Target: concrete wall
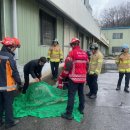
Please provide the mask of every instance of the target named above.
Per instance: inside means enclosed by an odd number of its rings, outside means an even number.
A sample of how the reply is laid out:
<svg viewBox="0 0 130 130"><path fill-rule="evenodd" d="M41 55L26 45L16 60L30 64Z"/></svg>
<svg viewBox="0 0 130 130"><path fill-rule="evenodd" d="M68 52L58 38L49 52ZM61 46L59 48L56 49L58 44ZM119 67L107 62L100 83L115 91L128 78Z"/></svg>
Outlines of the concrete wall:
<svg viewBox="0 0 130 130"><path fill-rule="evenodd" d="M125 43L129 44L130 47L130 27L127 28L118 28L114 29L116 28L111 29L107 28L109 29L103 29L102 31L109 40L110 43L109 54L112 54L112 47L114 47L121 46ZM113 33L123 33L123 39L113 39Z"/></svg>
<svg viewBox="0 0 130 130"><path fill-rule="evenodd" d="M80 1L82 0L47 0L48 2L52 4L63 12L68 16L78 23L89 32L96 37L100 39L100 29L97 24L94 20L91 14L87 9L83 2Z"/></svg>

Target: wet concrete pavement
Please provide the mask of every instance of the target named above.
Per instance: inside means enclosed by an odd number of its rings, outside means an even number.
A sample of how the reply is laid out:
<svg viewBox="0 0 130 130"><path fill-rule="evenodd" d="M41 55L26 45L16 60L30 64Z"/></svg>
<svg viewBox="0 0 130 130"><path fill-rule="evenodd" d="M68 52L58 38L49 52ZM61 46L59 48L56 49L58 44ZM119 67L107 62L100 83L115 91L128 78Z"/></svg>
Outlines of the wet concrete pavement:
<svg viewBox="0 0 130 130"><path fill-rule="evenodd" d="M20 120L20 124L8 130L130 130L130 94L128 94L123 91L124 87L124 79L122 83L122 87L121 91L117 91L115 90L118 78L118 73L115 71L110 71L108 72L100 75L98 81L99 85L99 89L97 97L97 99L90 99L85 96L86 102L86 106L85 111L84 118L81 123L79 123L73 120L71 121L66 120L61 118L62 117L52 118L41 119L34 117L29 117L21 118ZM50 82L50 84L54 84L55 83L50 80L50 77L46 77L44 80L48 82ZM89 87L85 86L85 94L88 92L88 88ZM0 130L4 130L3 126Z"/></svg>

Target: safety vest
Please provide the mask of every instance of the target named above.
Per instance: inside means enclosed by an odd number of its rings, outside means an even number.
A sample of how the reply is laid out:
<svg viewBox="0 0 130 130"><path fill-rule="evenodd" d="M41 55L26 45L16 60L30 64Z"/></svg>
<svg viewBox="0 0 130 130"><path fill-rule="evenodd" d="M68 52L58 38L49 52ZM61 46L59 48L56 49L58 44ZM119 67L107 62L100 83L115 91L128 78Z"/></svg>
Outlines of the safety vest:
<svg viewBox="0 0 130 130"><path fill-rule="evenodd" d="M96 53L91 55L89 65L89 74L94 74L94 73L98 75L99 73L100 75L103 61L103 57L102 53L98 50Z"/></svg>
<svg viewBox="0 0 130 130"><path fill-rule="evenodd" d="M69 74L69 77L73 82L78 83L82 83L86 82L86 77L87 69L86 69L87 67L88 57L85 51L83 51L79 46L77 47L76 47L70 52L69 57L72 58L72 69Z"/></svg>
<svg viewBox="0 0 130 130"><path fill-rule="evenodd" d="M116 63L118 67L118 71L121 72L126 72L127 73L128 72L129 74L130 70L130 54L128 53L123 53L119 55L116 59Z"/></svg>
<svg viewBox="0 0 130 130"><path fill-rule="evenodd" d="M0 74L1 72L0 81L0 85L1 83L0 87L0 91L11 91L16 90L16 84L14 79L12 75L12 69L9 61L9 57L8 56L4 56L0 54Z"/></svg>
<svg viewBox="0 0 130 130"><path fill-rule="evenodd" d="M55 45L57 46L53 46L49 48L48 53L48 58L49 58L51 62L59 62L61 58L62 60L63 58L63 53L59 45Z"/></svg>

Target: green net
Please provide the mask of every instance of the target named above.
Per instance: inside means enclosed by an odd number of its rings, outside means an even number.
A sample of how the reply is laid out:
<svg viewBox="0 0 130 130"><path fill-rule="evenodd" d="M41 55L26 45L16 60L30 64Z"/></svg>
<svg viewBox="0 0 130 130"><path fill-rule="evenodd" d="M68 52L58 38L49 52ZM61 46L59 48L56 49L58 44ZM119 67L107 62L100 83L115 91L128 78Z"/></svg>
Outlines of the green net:
<svg viewBox="0 0 130 130"><path fill-rule="evenodd" d="M14 109L14 114L16 118L21 117L29 116L33 116L41 118L58 117L60 117L62 112L63 113L64 113L66 108L67 102L67 90L61 90L52 86L47 84L48 83L42 82L38 82L40 83L35 83L29 86L28 90L26 94L21 94L15 98L14 105L13 103ZM78 108L78 103L79 103L77 95L75 99L75 104L73 112L74 119L79 122L80 122L83 117L84 116L80 114L77 108Z"/></svg>

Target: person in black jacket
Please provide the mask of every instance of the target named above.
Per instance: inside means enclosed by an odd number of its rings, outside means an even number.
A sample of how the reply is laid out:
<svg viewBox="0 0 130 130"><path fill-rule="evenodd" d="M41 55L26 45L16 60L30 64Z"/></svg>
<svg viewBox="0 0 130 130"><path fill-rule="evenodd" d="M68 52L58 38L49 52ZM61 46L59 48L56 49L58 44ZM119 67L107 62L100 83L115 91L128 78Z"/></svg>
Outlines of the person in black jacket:
<svg viewBox="0 0 130 130"><path fill-rule="evenodd" d="M20 47L20 41L16 38L5 37L1 42L3 45L3 46L0 52L0 127L5 123L5 128L9 128L14 126L20 122L18 120L14 120L13 115L13 105L12 105L14 100L14 96L16 91L18 87L18 86L22 88L21 77L20 79L19 73L17 69L16 62L14 59L14 52L16 48ZM5 121L4 123L3 120L3 115L5 112Z"/></svg>
<svg viewBox="0 0 130 130"><path fill-rule="evenodd" d="M39 58L41 59L32 60L26 64L25 63L24 70L24 75L25 83L24 84L22 93L25 94L27 89L28 89L29 83L29 74L31 74L31 75L35 80L37 82L41 81L41 75L42 77L41 72L43 67L46 62L46 58L44 57Z"/></svg>

